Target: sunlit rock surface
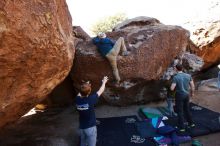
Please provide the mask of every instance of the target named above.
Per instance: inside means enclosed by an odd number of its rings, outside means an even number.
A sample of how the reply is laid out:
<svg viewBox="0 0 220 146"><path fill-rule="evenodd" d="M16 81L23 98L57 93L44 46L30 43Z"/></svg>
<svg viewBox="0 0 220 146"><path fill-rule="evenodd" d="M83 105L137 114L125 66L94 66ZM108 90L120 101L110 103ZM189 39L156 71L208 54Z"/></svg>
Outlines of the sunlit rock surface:
<svg viewBox="0 0 220 146"><path fill-rule="evenodd" d="M131 55L127 56L118 55L118 66L120 75L122 80L121 87L117 88L112 85L113 77L111 68L107 60L98 53L97 48L93 45L91 41L81 42L76 48L76 57L74 61L74 66L71 72L71 74L75 87L78 87L82 79L91 81L95 92L101 84L101 79L106 75L110 77L110 80L103 96L108 103L114 105L128 105L130 104L147 102L159 99L161 87L160 82L157 81L163 74L174 58L175 57L181 54L185 51L189 37L189 32L181 27L177 26L164 25L154 18L144 17L139 17L131 20L128 20L117 26L113 32L106 34L111 38L115 40L120 37L124 37L127 48L131 51Z"/></svg>
<svg viewBox="0 0 220 146"><path fill-rule="evenodd" d="M73 43L71 18L65 1L61 0L53 0L15 1L1 0L0 3L0 76L0 127L18 118L34 106L35 104L44 99L45 96L51 92L53 88L63 80L68 74L72 64L74 52Z"/></svg>
<svg viewBox="0 0 220 146"><path fill-rule="evenodd" d="M199 23L195 26L197 26L194 30L191 35L192 42L191 47L191 51L195 52L195 54L196 54L202 58L203 58L205 63L203 68L205 69L217 64L220 62L220 20L216 20L218 21L214 21L203 23Z"/></svg>

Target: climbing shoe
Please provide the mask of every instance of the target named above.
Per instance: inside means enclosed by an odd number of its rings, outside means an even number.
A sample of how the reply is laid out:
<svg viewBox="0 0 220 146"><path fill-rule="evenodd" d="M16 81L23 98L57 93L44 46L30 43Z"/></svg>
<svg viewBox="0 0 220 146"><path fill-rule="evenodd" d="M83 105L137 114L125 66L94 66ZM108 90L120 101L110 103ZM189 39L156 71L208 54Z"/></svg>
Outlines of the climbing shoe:
<svg viewBox="0 0 220 146"><path fill-rule="evenodd" d="M190 127L188 128L193 128L197 125L194 124L192 124L188 126Z"/></svg>

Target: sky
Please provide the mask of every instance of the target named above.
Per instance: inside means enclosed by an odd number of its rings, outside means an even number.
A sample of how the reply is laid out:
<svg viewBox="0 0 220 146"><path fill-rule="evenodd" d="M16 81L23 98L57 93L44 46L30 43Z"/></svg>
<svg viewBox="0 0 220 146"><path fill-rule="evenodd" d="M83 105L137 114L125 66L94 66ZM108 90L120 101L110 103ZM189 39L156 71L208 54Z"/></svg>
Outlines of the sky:
<svg viewBox="0 0 220 146"><path fill-rule="evenodd" d="M128 18L133 18L138 16L142 16L153 17L159 20L163 23L169 25L180 25L190 20L203 18L210 12L209 10L216 5L217 2L220 6L220 0L107 0L109 1L101 0L67 0L68 7L72 17L72 21L73 25L77 26L81 26L89 34L91 26L99 20L106 17L114 15L118 13L125 13Z"/></svg>

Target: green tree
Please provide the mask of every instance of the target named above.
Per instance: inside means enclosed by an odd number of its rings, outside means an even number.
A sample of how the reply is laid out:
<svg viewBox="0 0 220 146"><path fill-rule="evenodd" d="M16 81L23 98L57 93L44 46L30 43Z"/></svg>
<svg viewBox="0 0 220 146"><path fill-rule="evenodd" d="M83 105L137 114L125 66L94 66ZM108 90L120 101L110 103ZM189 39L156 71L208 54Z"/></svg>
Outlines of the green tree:
<svg viewBox="0 0 220 146"><path fill-rule="evenodd" d="M100 32L111 32L114 27L118 24L122 22L127 19L127 18L126 14L122 13L118 13L112 16L109 16L105 18L99 20L99 21L92 25L91 30L94 35L97 35L99 31Z"/></svg>

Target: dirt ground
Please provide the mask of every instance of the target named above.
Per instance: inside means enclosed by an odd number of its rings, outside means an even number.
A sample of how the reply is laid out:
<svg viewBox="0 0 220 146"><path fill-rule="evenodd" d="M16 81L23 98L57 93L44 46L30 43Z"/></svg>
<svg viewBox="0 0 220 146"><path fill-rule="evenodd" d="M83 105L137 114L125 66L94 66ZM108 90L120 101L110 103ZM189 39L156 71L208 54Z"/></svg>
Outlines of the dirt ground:
<svg viewBox="0 0 220 146"><path fill-rule="evenodd" d="M70 106L71 107L59 108L51 109L42 113L40 113L22 118L15 123L8 126L0 130L0 145L3 146L13 145L14 146L49 146L76 146L78 142L78 114L74 107ZM97 118L110 117L132 115L138 115L138 109L142 106L153 106L166 105L165 101L158 103L154 103L143 105L137 105L125 107L115 107L104 105L96 107L96 114ZM192 100L193 102L217 112L220 112L220 92L196 92L195 96ZM199 137L195 138L200 140L203 144L203 146L220 146L220 142L219 140L220 136L220 132L217 133ZM190 146L192 143L185 143L180 146Z"/></svg>

